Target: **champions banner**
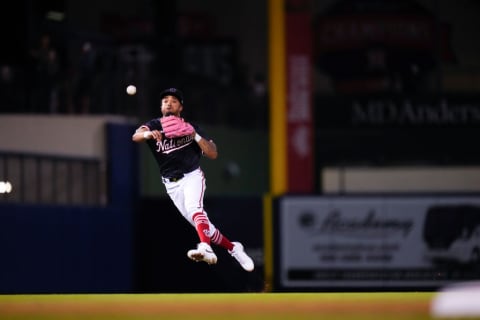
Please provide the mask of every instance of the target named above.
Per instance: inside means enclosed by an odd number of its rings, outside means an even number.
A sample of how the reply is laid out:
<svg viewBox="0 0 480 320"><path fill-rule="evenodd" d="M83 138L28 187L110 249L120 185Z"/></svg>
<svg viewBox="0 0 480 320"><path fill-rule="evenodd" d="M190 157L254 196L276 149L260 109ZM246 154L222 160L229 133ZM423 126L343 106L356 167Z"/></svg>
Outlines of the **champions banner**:
<svg viewBox="0 0 480 320"><path fill-rule="evenodd" d="M278 228L279 250L278 270L279 286L285 288L437 288L452 282L480 279L480 197L395 197L289 197L281 199L279 206Z"/></svg>
<svg viewBox="0 0 480 320"><path fill-rule="evenodd" d="M287 157L287 170L288 174L287 191L291 193L311 193L314 189L313 139L312 98L312 32L311 19L308 6L308 1L287 1L286 16L286 59L287 89L287 136L288 140Z"/></svg>

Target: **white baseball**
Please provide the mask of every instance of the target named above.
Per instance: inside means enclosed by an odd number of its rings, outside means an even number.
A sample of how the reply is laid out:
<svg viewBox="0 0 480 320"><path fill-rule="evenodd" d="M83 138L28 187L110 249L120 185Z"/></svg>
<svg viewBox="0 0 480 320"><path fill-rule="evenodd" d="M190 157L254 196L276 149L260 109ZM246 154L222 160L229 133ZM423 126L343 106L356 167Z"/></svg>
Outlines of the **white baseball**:
<svg viewBox="0 0 480 320"><path fill-rule="evenodd" d="M127 94L132 95L134 95L136 92L136 87L134 85L130 85L128 86L127 86L126 90Z"/></svg>

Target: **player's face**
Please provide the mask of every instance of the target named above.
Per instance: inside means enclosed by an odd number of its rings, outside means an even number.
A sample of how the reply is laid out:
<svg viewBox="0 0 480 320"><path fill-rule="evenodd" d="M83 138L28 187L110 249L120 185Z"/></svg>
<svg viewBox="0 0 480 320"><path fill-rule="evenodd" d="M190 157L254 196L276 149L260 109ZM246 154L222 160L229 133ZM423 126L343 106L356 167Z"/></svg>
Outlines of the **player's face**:
<svg viewBox="0 0 480 320"><path fill-rule="evenodd" d="M179 100L174 96L165 96L162 100L161 111L162 115L171 115L180 116L180 114L183 108Z"/></svg>

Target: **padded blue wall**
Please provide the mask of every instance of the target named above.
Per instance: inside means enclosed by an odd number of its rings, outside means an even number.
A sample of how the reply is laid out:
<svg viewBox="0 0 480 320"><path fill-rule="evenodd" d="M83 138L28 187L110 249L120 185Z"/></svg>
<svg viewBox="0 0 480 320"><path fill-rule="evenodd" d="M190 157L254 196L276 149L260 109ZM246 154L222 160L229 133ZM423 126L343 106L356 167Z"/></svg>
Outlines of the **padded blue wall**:
<svg viewBox="0 0 480 320"><path fill-rule="evenodd" d="M129 209L107 208L40 207L36 206L0 205L0 293L55 293L126 292L131 290L132 284L132 248L131 213Z"/></svg>

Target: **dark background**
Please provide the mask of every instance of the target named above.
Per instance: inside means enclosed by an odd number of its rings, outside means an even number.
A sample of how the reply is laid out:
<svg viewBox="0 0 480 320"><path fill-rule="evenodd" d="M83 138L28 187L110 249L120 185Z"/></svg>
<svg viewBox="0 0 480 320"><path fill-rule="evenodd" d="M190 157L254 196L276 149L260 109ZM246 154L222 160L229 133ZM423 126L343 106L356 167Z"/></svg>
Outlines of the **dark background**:
<svg viewBox="0 0 480 320"><path fill-rule="evenodd" d="M186 117L207 126L225 128L232 132L257 132L262 139L268 135L269 96L284 93L269 92L267 2L254 0L233 2L217 0L149 1L116 1L21 0L3 4L0 13L0 82L0 112L4 114L89 116L106 114L133 117L138 122L157 113L159 89L172 86L182 88L186 94ZM307 8L311 14L313 39L304 39L313 43L313 87L315 170L317 177L328 166L478 166L480 158L475 142L480 132L480 81L479 2L474 0L430 0L408 1L380 0L314 0L308 1L288 1L289 9ZM219 253L220 263L213 268L188 262L184 254L196 242L193 232L163 197L147 198L137 191L141 188L138 150L124 144L131 135L132 127L127 126L106 133L112 153L108 161L109 201L107 208L80 206L46 206L42 204L8 203L0 205L2 267L0 292L111 292L260 291L264 289L263 262L258 260L258 269L252 274L246 274L228 257ZM246 197L207 197L207 209L219 227L232 238L247 242L248 248L262 251L262 197L260 193ZM125 96L125 86L134 83L139 90L136 96ZM246 154L250 149L248 142L234 147ZM253 167L241 169L253 177L259 174ZM42 48L39 41L46 36L50 43ZM322 195L322 186L318 184L314 193ZM267 163L256 169L269 171ZM267 147L260 158L268 158Z"/></svg>

